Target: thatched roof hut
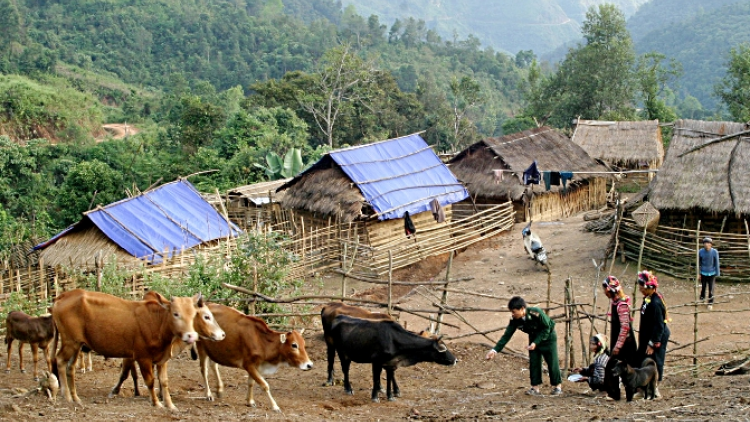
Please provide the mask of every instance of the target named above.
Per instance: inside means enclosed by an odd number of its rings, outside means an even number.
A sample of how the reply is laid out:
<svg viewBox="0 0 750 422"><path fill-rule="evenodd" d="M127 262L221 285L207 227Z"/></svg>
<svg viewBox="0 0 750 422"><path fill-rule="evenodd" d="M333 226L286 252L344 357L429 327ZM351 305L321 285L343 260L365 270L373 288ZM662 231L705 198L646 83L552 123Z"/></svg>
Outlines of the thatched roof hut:
<svg viewBox="0 0 750 422"><path fill-rule="evenodd" d="M664 156L664 150L661 132L658 120L636 121L600 121L579 119L577 123L571 140L585 150L590 157L601 160L610 164L630 169L645 168L658 168L662 164Z"/></svg>
<svg viewBox="0 0 750 422"><path fill-rule="evenodd" d="M40 260L47 266L69 266L89 268L115 257L119 265L155 264L182 251L219 239L237 236L240 232L236 226L229 222L201 197L200 193L186 180L180 179L115 203L86 212L81 220L47 241L38 245L33 249L40 250Z"/></svg>
<svg viewBox="0 0 750 422"><path fill-rule="evenodd" d="M377 218L381 220L400 218L408 211L412 215L427 211L431 200L437 199L442 207L463 200L468 196L466 190L419 135L415 134L370 144L331 151L311 167L280 187L277 192L285 194L281 201L282 207L310 212L326 218L330 216L344 222Z"/></svg>
<svg viewBox="0 0 750 422"><path fill-rule="evenodd" d="M533 220L558 218L581 210L601 207L606 201L606 174L608 169L587 155L583 149L552 128L542 127L496 138L487 138L468 147L449 162L449 169L465 184L477 203L496 203L511 199L516 205L517 219L524 220L532 216ZM543 186L523 185L523 173L535 160L540 171L573 172L573 177L566 186L552 186L548 192ZM529 216L528 202L536 203L539 208ZM587 199L578 198L584 186ZM498 180L494 170L501 170L502 180ZM556 206L548 201L557 201ZM588 190L591 185L592 193Z"/></svg>
<svg viewBox="0 0 750 422"><path fill-rule="evenodd" d="M712 214L717 215L721 214L746 215L750 214L750 175L747 171L746 163L750 162L750 145L746 141L750 132L747 125L743 123L712 121L680 120L675 123L674 133L663 165L650 187L649 201L659 210L700 215Z"/></svg>

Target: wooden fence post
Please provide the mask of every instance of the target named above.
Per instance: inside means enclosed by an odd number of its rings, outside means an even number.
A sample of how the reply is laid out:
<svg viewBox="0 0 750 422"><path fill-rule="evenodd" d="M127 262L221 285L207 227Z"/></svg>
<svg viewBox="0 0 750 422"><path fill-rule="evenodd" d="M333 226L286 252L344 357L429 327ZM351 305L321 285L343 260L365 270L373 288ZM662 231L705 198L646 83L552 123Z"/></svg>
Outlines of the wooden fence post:
<svg viewBox="0 0 750 422"><path fill-rule="evenodd" d="M446 270L445 286L442 295L441 301L441 305L447 306L448 289L450 282L450 276L454 254L454 251L450 251L449 258ZM434 334L439 335L444 312L442 306L438 311L436 326Z"/></svg>
<svg viewBox="0 0 750 422"><path fill-rule="evenodd" d="M641 266L642 262L643 251L644 251L648 225L644 223L644 228L641 242L639 252L637 267L636 272L640 272L642 268ZM634 285L632 294L631 298L635 298L636 296L638 283L636 282ZM631 309L631 318L635 314L636 306Z"/></svg>
<svg viewBox="0 0 750 422"><path fill-rule="evenodd" d="M40 290L42 302L46 304L47 300L48 292L48 285L47 280L46 269L42 258L39 259L40 277Z"/></svg>
<svg viewBox="0 0 750 422"><path fill-rule="evenodd" d="M698 338L698 313L698 302L699 298L698 287L698 283L700 283L700 261L699 254L701 245L700 232L701 220L698 221L696 236L696 279L694 285L694 332L693 355L693 377L698 378L698 360L697 356Z"/></svg>
<svg viewBox="0 0 750 422"><path fill-rule="evenodd" d="M388 288L387 307L387 311L388 315L392 315L392 293L393 271L393 267L392 252L389 248L388 253L389 258L388 279Z"/></svg>
<svg viewBox="0 0 750 422"><path fill-rule="evenodd" d="M346 270L347 248L347 243L344 243L343 248L342 260L341 267L342 271L341 292L341 297L342 297L341 301L344 302L344 297L346 297L346 276L347 268Z"/></svg>

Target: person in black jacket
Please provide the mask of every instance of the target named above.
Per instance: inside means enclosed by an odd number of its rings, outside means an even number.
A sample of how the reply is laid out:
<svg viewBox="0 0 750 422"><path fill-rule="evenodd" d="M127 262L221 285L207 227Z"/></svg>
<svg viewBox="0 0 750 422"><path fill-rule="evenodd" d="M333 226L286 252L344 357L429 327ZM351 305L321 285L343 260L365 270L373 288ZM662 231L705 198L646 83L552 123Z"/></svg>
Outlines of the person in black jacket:
<svg viewBox="0 0 750 422"><path fill-rule="evenodd" d="M645 270L638 273L638 283L639 289L644 298L640 313L639 340L638 356L641 361L646 358L652 358L656 363L660 382L662 379L667 345L670 335L670 331L667 325L668 319L667 306L662 295L656 291L658 284L657 277ZM656 397L660 396L657 387Z"/></svg>

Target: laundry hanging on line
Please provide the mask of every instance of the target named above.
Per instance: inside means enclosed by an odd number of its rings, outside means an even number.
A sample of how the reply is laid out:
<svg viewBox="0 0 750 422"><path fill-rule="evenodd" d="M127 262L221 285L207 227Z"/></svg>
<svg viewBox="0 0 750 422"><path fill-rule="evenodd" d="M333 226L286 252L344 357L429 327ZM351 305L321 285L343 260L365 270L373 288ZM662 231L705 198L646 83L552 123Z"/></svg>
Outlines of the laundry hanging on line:
<svg viewBox="0 0 750 422"><path fill-rule="evenodd" d="M539 184L540 182L541 175L537 167L537 162L535 159L532 164L523 172L523 179L524 185L535 184Z"/></svg>
<svg viewBox="0 0 750 422"><path fill-rule="evenodd" d="M434 198L430 203L431 211L436 222L441 223L445 222L445 213L437 198Z"/></svg>
<svg viewBox="0 0 750 422"><path fill-rule="evenodd" d="M403 218L404 218L404 225L405 233L407 237L410 237L411 235L416 233L416 229L408 211L406 211Z"/></svg>

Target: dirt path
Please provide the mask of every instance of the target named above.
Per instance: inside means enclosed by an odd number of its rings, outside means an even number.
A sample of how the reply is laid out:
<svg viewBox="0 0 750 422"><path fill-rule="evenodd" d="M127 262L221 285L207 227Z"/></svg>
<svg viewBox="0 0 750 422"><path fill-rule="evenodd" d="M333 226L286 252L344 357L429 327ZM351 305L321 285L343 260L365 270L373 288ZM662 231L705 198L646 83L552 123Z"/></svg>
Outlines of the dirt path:
<svg viewBox="0 0 750 422"><path fill-rule="evenodd" d="M111 137L113 139L122 139L128 136L136 134L139 132L139 129L131 125L127 124L105 124L101 126L103 127L107 133L107 135L103 137L97 138L97 142L103 142L107 137Z"/></svg>
<svg viewBox="0 0 750 422"><path fill-rule="evenodd" d="M526 421L547 420L710 420L724 415L729 421L750 419L750 385L748 375L722 377L712 375L718 362L743 353L715 355L711 353L748 348L746 335L728 334L747 331L748 311L731 314L712 313L700 315L701 337L711 336L699 348L705 368L696 379L685 369L692 347L669 353L665 378L660 388L663 398L653 402L611 402L585 395L585 384L565 382L563 397L530 397L523 394L528 387L527 361L504 354L489 362L482 359L491 341L478 335L449 342L449 347L460 360L453 368L424 363L396 371L403 396L394 402L370 403L371 375L369 365L353 364L351 375L355 396L345 396L342 386L322 387L325 376L325 346L319 332L306 332L307 349L316 366L308 373L286 367L267 379L283 414L272 413L266 396L256 387L257 409L245 406L247 376L240 370L221 368L227 391L225 397L211 403L205 400L198 366L185 352L170 364L170 385L178 413L152 408L146 398L133 398L131 381L126 382L122 397L105 398L117 378L119 361L94 358L94 373L78 374L78 390L85 407L60 402L56 407L40 397L12 398L11 387L33 387L32 375L19 373L14 349L11 374L0 375L0 419L5 420L201 420L236 421L254 419L324 421L454 420L522 419ZM456 306L494 308L497 312L463 313L469 322L478 329L490 330L507 324L506 297L520 293L533 305L546 300L547 275L523 254L519 225L511 232L483 242L461 253L453 262L452 278L473 277L471 281L458 282L453 288L503 297L496 299L449 293L449 302ZM556 222L533 224L548 250L553 268L552 300L562 302L563 282L569 275L573 280L577 303L591 303L594 285L600 281L591 259L599 260L608 237L582 231L583 223L580 216ZM693 341L693 315L683 315L688 309L676 306L693 299L692 283L660 276L660 287L672 308L672 349ZM444 259L432 259L412 269L400 271L395 279L423 280L444 278ZM406 292L400 303L407 308L428 308L439 291L419 289ZM723 296L714 309L748 309L748 296ZM634 263L626 267L618 262L613 271L631 291L635 273ZM470 330L452 315L444 319L462 329L443 328L446 336L457 336ZM750 286L719 284L718 294L749 292ZM325 277L323 290L339 293L339 276ZM407 314L401 318L412 329L422 328L426 323ZM527 339L519 331L509 345L519 351ZM578 329L575 330L576 360L581 361ZM368 288L362 284L348 285L360 294ZM604 310L603 296L598 296L597 313ZM558 338L563 339L563 322L556 325ZM494 342L501 334L497 332L488 335ZM547 376L542 392L549 392ZM588 324L581 327L588 334ZM562 339L559 345L562 359Z"/></svg>

